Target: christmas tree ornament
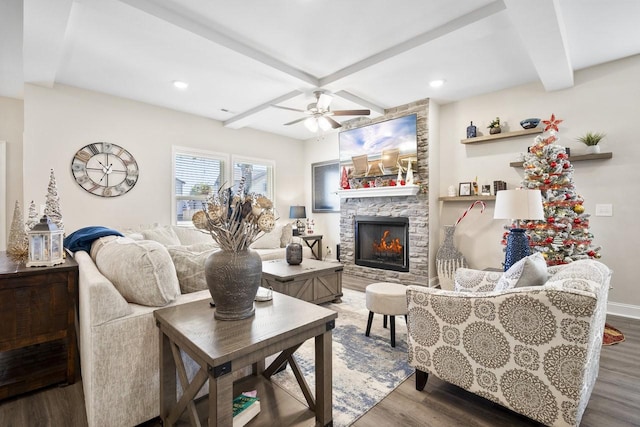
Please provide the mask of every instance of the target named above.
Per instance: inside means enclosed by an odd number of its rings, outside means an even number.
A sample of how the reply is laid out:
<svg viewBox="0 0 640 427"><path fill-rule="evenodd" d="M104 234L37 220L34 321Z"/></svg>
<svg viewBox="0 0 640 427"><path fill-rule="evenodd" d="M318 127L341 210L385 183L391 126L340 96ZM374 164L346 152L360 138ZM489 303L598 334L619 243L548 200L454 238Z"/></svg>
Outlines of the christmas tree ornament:
<svg viewBox="0 0 640 427"><path fill-rule="evenodd" d="M573 209L576 213L580 214L584 213L585 209L583 205L581 204L576 204Z"/></svg>

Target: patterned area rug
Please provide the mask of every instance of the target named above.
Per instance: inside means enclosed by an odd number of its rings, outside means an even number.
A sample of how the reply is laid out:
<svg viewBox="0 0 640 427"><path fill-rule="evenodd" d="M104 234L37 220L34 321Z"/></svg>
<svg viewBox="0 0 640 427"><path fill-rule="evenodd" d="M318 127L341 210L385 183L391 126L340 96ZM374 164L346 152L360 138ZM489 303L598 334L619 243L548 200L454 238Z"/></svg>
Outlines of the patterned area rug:
<svg viewBox="0 0 640 427"><path fill-rule="evenodd" d="M615 328L609 324L605 323L604 333L603 340L603 345L612 345L621 342L625 341L625 338L622 332Z"/></svg>
<svg viewBox="0 0 640 427"><path fill-rule="evenodd" d="M390 346L390 330L382 327L382 315L375 315L370 336L365 336L368 312L365 306L365 293L343 288L344 295L340 304L329 303L323 306L339 312L333 332L333 426L348 426L392 391L414 371L407 363L407 333L405 321L403 316L396 317L396 348ZM314 362L314 340L308 340L294 355L311 389L315 391ZM274 375L271 380L281 386L297 399L307 405L289 365L286 370Z"/></svg>

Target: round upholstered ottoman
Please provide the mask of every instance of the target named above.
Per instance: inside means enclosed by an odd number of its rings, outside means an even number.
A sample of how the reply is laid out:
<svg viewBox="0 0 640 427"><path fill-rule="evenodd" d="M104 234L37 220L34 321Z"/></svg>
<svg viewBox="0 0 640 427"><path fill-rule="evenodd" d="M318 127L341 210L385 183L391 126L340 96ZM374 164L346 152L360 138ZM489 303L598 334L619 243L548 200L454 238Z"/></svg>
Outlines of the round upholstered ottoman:
<svg viewBox="0 0 640 427"><path fill-rule="evenodd" d="M382 282L369 284L365 289L366 297L366 306L369 311L369 315L367 325L366 336L369 336L374 314L375 313L383 315L383 326L387 328L387 315L390 319L391 346L395 348L395 315L404 315L406 323L407 311L406 286L398 283Z"/></svg>

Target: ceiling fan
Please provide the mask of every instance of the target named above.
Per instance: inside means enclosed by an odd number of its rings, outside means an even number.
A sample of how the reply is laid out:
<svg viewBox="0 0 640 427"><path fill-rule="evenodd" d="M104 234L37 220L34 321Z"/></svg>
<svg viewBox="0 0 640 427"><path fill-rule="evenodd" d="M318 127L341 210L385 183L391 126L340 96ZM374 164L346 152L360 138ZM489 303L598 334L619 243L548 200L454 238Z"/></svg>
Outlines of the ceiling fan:
<svg viewBox="0 0 640 427"><path fill-rule="evenodd" d="M305 126L312 132L316 132L319 128L325 131L331 128L335 129L341 127L341 124L332 118L332 116L348 116L369 115L371 111L367 109L357 110L340 110L332 111L329 106L332 100L332 96L328 95L320 90L314 92L317 102L308 104L307 109L303 110L275 105L272 107L304 113L306 116L284 124L286 126L298 123L304 121Z"/></svg>

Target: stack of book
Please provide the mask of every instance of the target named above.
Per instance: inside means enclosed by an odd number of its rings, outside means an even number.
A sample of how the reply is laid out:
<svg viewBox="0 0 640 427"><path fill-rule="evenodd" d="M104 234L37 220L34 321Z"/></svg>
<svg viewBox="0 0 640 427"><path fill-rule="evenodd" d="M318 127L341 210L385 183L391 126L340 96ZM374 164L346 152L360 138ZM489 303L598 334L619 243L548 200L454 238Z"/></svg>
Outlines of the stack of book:
<svg viewBox="0 0 640 427"><path fill-rule="evenodd" d="M497 194L498 191L507 189L507 186L505 181L495 181L493 182L494 190L494 195Z"/></svg>
<svg viewBox="0 0 640 427"><path fill-rule="evenodd" d="M260 403L258 397L253 397L249 394L242 394L233 399L233 427L243 427L260 412Z"/></svg>

